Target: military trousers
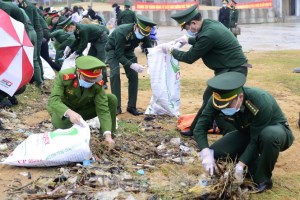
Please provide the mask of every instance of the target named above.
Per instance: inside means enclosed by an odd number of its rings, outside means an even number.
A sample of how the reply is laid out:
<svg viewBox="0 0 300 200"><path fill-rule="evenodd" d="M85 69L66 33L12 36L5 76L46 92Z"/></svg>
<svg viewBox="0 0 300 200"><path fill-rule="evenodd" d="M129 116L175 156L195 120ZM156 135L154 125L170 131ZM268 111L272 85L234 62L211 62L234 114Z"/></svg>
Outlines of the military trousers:
<svg viewBox="0 0 300 200"><path fill-rule="evenodd" d="M293 142L294 138L292 133L290 129L285 123L281 124L271 125L266 127L259 133L257 141L257 148L253 154L250 163L244 163L248 166L254 166L251 173L254 175L254 181L258 184L266 180L271 178L274 167L280 152L285 150L291 146ZM215 159L221 158L225 158L229 155L233 160L238 159L243 153L247 147L250 142L251 138L249 133L241 132L237 130L226 134L220 139L211 145L210 148L214 150Z"/></svg>
<svg viewBox="0 0 300 200"><path fill-rule="evenodd" d="M34 29L32 28L27 31L32 44L33 44L34 48L33 57L34 73L33 78L36 83L36 84L40 85L43 82L42 77L41 67L39 62L38 59L39 53L38 55L37 40L37 35Z"/></svg>
<svg viewBox="0 0 300 200"><path fill-rule="evenodd" d="M98 40L92 43L91 44L88 54L89 55L96 57L102 61L102 62L106 63L106 54L105 47L107 40L108 37L106 33L103 33ZM107 75L107 70L108 69L104 68L102 70L103 81L106 83L108 82Z"/></svg>
<svg viewBox="0 0 300 200"><path fill-rule="evenodd" d="M117 103L117 99L114 95L110 94L107 94L108 101L108 105L110 113L112 124L111 130L113 134L116 130L116 117ZM51 116L51 120L54 127L57 128L65 129L69 128L73 125L71 121L67 118L62 119L54 113L52 113ZM87 120L97 117L95 106L91 105L88 109L74 109L74 111L81 115L84 120Z"/></svg>
<svg viewBox="0 0 300 200"><path fill-rule="evenodd" d="M37 31L36 29L37 40L36 44L37 52L37 58L39 63L41 74L41 78L43 83L43 76L44 72L43 71L43 67L41 59L41 49L43 38L43 30L39 30Z"/></svg>
<svg viewBox="0 0 300 200"><path fill-rule="evenodd" d="M110 68L110 74L111 92L117 97L118 101L118 107L121 107L121 91L120 70L120 65L118 59L115 58L114 51L112 50L113 51L109 51L106 53L107 59L107 63L109 64ZM128 81L128 101L127 106L136 108L138 89L138 73L132 69L131 69L129 65L123 65ZM135 52L126 52L124 56L132 62L137 64L137 58L134 53Z"/></svg>
<svg viewBox="0 0 300 200"><path fill-rule="evenodd" d="M197 121L201 114L208 102L213 93L213 90L211 88L207 87L204 92L203 95L203 102L199 110L198 111L196 116L191 125L190 129L191 131L195 128ZM228 72L233 71L239 72L247 76L248 70L248 68L246 67L239 67L230 69L232 68L225 69L215 75L217 75ZM220 127L218 128L223 128L223 130L231 130L231 126L230 124L226 125L225 124L227 124L226 122L222 122L222 125L225 125L224 127Z"/></svg>

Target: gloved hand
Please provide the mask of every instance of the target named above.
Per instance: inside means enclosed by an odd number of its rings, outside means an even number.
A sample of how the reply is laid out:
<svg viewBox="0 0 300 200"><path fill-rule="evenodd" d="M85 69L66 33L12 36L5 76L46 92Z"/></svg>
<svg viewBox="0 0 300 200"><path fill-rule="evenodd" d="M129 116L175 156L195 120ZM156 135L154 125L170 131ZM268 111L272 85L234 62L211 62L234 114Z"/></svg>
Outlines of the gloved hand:
<svg viewBox="0 0 300 200"><path fill-rule="evenodd" d="M237 182L238 183L242 184L244 179L244 167L240 162L238 163L237 163L235 167L234 176Z"/></svg>
<svg viewBox="0 0 300 200"><path fill-rule="evenodd" d="M182 44L180 46L180 48L188 43L188 37L189 36L185 35L183 36L182 36L174 41L174 44L178 43Z"/></svg>
<svg viewBox="0 0 300 200"><path fill-rule="evenodd" d="M71 59L76 59L79 55L75 52L74 52L68 57Z"/></svg>
<svg viewBox="0 0 300 200"><path fill-rule="evenodd" d="M142 73L143 72L145 68L141 65L137 63L132 63L134 64L131 64L130 68L139 73Z"/></svg>
<svg viewBox="0 0 300 200"><path fill-rule="evenodd" d="M77 125L83 126L82 120L83 120L82 116L76 112L70 109L68 109L65 114L66 117L69 117L70 121L74 124L78 124Z"/></svg>
<svg viewBox="0 0 300 200"><path fill-rule="evenodd" d="M163 53L167 54L170 53L170 52L173 47L172 45L168 43L165 43L158 46L161 46L161 48L163 52Z"/></svg>
<svg viewBox="0 0 300 200"><path fill-rule="evenodd" d="M214 150L207 148L203 148L205 149L202 149L200 153L200 157L202 158L202 165L205 170L212 176L214 174L215 168L216 164L215 166L214 154Z"/></svg>
<svg viewBox="0 0 300 200"><path fill-rule="evenodd" d="M64 55L65 57L68 56L71 51L71 48L68 46L67 45L64 51Z"/></svg>

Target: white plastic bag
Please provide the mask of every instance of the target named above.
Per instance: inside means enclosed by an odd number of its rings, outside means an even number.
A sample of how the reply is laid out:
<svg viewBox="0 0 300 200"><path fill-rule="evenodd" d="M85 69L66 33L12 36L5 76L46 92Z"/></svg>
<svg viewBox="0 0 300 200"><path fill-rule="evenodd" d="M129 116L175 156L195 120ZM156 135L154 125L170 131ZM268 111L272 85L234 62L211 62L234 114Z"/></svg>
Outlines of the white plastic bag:
<svg viewBox="0 0 300 200"><path fill-rule="evenodd" d="M42 57L40 57L42 61L43 73L44 71L43 78L46 79L51 79L49 80L55 79L55 73L54 71L48 63L49 62L45 61Z"/></svg>
<svg viewBox="0 0 300 200"><path fill-rule="evenodd" d="M75 59L69 58L69 57L64 60L62 65L61 70L64 70L70 68L75 68Z"/></svg>
<svg viewBox="0 0 300 200"><path fill-rule="evenodd" d="M148 49L148 71L150 75L151 82L152 96L150 102L150 104L147 108L145 114L158 115L164 115L164 114L177 117L179 115L180 103L180 69L179 62L169 54L164 54L162 50L160 45L156 46L156 47Z"/></svg>
<svg viewBox="0 0 300 200"><path fill-rule="evenodd" d="M74 125L68 129L58 129L52 132L48 132L44 133L30 135L29 137L16 147L16 149L12 152L10 156L6 158L3 164L18 166L39 167L55 166L60 165L64 165L73 162L81 162L84 160L91 158L91 153L89 145L90 139L90 130L88 125L86 122L82 122L84 127L78 125Z"/></svg>

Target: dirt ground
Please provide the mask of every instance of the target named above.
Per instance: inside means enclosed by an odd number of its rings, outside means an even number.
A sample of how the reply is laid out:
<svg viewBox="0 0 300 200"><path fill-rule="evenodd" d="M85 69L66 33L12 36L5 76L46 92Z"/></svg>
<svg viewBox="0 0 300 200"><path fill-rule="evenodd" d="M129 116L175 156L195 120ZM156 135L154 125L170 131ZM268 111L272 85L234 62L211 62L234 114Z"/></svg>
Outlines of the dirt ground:
<svg viewBox="0 0 300 200"><path fill-rule="evenodd" d="M108 152L102 149L98 143L92 143L92 150L97 157L109 160L112 166L116 166L132 175L134 179L141 182L145 181L151 186L144 190L140 185L138 190L128 190L124 198L118 199L125 199L130 194L137 199L147 199L155 194L164 197L163 199L185 199L182 195L197 182L201 173L201 165L196 155L190 155L185 158L193 160L183 164L174 162L156 153L156 148L165 141L169 144L170 139L178 137L190 147L197 149L194 141L188 138L181 138L176 129L176 118L163 117L150 122L145 121L143 116L132 116L126 112L127 92L127 80L124 73L122 73L122 114L117 116L119 120L119 134L116 139L118 148L116 152ZM280 154L273 173L274 188L260 195L251 195L252 199L299 199L300 183L300 159L299 128L296 126L300 109L300 95L287 88L285 84L275 84L263 78L258 74L268 74L271 67L262 62L254 62L268 56L263 52L252 52L247 54L248 59L256 64L249 72L247 85L259 87L269 91L275 96L288 119L295 137L295 141L291 148ZM35 96L37 90L30 85L26 92L19 99L21 103L12 110L17 115L16 119L7 119L3 117L6 130L1 130L1 139L8 138L12 143L6 151L0 151L1 158L5 157L16 145L26 138L22 132L40 133L52 130L48 114L45 108L47 101L47 95ZM41 177L56 177L61 167L39 168L29 168L0 165L0 199L24 199L23 187ZM196 113L201 104L201 96L206 84L206 80L213 76L212 71L205 67L201 60L191 65L181 63L181 105L180 110L181 114ZM139 91L137 107L142 110L147 109L151 96L150 86L144 86ZM142 168L137 163L150 164L155 168L144 168L146 174L142 176L137 175L137 170ZM140 84L149 85L149 75L145 72L140 75ZM290 77L291 66L278 66L277 70L282 70L285 75ZM140 63L146 65L146 58L137 47L136 52ZM294 59L293 55L299 55L299 51L295 51L281 59ZM178 155L176 148L171 145L172 155ZM210 141L216 140L220 136L210 135ZM24 172L30 172L32 178L22 175ZM153 127L150 131L146 130L149 126ZM132 129L128 128L129 124L133 124ZM47 81L47 85L51 85L51 81ZM95 187L95 191L102 191ZM299 66L300 62L295 62Z"/></svg>

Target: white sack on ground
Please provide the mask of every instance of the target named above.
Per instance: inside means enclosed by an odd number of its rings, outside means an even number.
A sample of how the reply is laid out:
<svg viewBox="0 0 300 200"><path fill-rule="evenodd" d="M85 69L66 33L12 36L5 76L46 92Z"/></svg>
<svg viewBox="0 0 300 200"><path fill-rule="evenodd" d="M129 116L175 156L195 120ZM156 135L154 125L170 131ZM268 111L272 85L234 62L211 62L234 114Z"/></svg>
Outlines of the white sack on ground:
<svg viewBox="0 0 300 200"><path fill-rule="evenodd" d="M42 57L40 57L42 61L43 73L44 71L43 78L46 79L51 79L49 80L55 79L55 73L54 71L48 63L49 62L45 61Z"/></svg>
<svg viewBox="0 0 300 200"><path fill-rule="evenodd" d="M37 134L32 134L20 144L16 148L4 162L1 163L11 165L17 166L40 167L54 166L63 165L74 162L81 162L87 159L91 159L91 153L89 145L90 141L90 130L88 124L83 121L84 127L78 125L74 125L68 129L58 129L52 132L49 132Z"/></svg>
<svg viewBox="0 0 300 200"><path fill-rule="evenodd" d="M148 71L150 75L151 86L152 92L152 96L150 102L150 104L147 108L145 114L158 115L163 115L178 116L180 108L180 69L179 62L169 54L165 54L162 52L161 45L156 46L156 47L148 49Z"/></svg>

